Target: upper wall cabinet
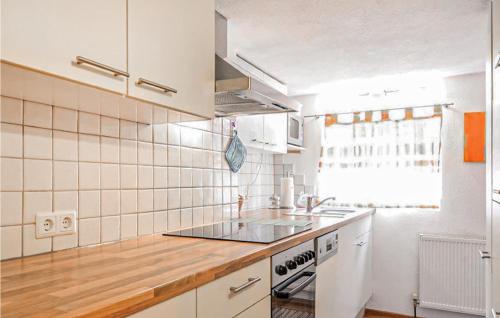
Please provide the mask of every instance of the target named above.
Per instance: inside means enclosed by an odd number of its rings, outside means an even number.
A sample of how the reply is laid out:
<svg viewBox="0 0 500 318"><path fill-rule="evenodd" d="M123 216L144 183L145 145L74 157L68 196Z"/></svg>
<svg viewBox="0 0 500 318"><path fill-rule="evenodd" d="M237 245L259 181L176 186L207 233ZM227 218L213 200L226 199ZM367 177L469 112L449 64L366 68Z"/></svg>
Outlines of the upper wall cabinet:
<svg viewBox="0 0 500 318"><path fill-rule="evenodd" d="M126 0L78 0L74 1L60 0L1 0L1 29L2 59L48 72L122 93L126 93L126 76L114 76L112 72L101 67L110 67L120 71L126 72ZM102 64L98 67L87 64L79 64L75 63L77 55Z"/></svg>
<svg viewBox="0 0 500 318"><path fill-rule="evenodd" d="M162 104L183 111L206 117L214 117L214 72L215 37L214 33L215 9L214 0L199 0L195 1L177 0L128 0L128 50L129 56L128 63L130 76L128 89L129 95Z"/></svg>
<svg viewBox="0 0 500 318"><path fill-rule="evenodd" d="M276 114L253 115L237 117L236 124L239 137L247 147L277 153L287 153L287 113L278 113Z"/></svg>

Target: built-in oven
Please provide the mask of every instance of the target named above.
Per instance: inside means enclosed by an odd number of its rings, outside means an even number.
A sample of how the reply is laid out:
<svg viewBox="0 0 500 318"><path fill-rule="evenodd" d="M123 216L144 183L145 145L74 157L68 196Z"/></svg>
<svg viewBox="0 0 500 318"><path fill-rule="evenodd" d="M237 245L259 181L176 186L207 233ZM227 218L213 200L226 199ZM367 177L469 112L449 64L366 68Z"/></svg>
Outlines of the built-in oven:
<svg viewBox="0 0 500 318"><path fill-rule="evenodd" d="M303 117L295 113L288 113L288 132L287 143L295 146L302 147L304 146L304 128Z"/></svg>
<svg viewBox="0 0 500 318"><path fill-rule="evenodd" d="M271 293L272 299L271 303L272 309L272 318L279 318L293 317L300 318L311 318L315 317L316 268L315 259L314 240L310 240L277 254L273 255L272 260L273 273L272 274L272 288Z"/></svg>

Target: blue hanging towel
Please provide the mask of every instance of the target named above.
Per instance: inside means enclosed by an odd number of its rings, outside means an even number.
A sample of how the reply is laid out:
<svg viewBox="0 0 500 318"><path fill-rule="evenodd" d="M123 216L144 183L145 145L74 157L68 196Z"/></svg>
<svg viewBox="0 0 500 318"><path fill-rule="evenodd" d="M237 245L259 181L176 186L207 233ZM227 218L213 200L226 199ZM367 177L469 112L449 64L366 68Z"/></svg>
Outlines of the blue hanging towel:
<svg viewBox="0 0 500 318"><path fill-rule="evenodd" d="M231 170L236 173L238 172L245 161L247 154L246 148L242 142L237 135L237 131L235 130L231 141L226 150L225 157Z"/></svg>

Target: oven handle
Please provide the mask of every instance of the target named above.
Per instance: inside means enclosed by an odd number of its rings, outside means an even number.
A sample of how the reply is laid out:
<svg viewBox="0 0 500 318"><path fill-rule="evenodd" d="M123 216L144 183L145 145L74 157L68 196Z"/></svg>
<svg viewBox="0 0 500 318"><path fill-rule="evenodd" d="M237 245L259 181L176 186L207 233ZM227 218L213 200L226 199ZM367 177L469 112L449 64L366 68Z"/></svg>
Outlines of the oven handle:
<svg viewBox="0 0 500 318"><path fill-rule="evenodd" d="M280 287L280 290L276 289L273 290L273 294L278 298L287 299L296 294L302 290L313 281L316 279L316 274L317 273L305 271L307 272L302 272L301 274L297 275L298 276L287 284L287 285ZM287 287L295 282L304 276L309 276L309 278L307 279L298 286L291 290L287 292L282 291L282 290L287 288Z"/></svg>

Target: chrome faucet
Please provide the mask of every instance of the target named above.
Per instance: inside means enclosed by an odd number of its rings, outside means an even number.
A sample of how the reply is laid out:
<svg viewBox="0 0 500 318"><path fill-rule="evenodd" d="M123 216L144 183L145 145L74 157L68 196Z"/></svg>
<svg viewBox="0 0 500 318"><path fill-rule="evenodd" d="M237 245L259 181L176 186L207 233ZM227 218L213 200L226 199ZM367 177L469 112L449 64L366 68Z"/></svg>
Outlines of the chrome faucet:
<svg viewBox="0 0 500 318"><path fill-rule="evenodd" d="M313 199L318 198L318 196L314 195L310 195L306 196L307 201L306 212L310 213L314 210L313 209L321 205L327 201L332 200L336 200L336 198L334 197L328 197L320 201L318 204L314 205L313 204Z"/></svg>

